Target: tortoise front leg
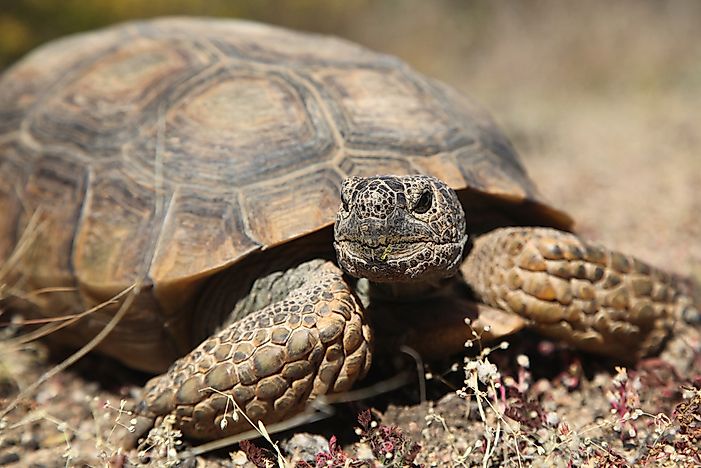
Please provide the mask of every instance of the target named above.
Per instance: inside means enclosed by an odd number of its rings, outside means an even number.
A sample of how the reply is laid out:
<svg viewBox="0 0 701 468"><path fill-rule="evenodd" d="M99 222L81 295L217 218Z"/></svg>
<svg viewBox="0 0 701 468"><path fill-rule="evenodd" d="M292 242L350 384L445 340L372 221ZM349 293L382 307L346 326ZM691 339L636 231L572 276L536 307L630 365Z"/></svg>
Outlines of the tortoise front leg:
<svg viewBox="0 0 701 468"><path fill-rule="evenodd" d="M532 327L547 336L567 342L583 350L613 356L628 361L633 361L658 349L684 308L691 304L677 278L630 256L586 243L573 234L546 228L529 228L519 227L498 229L476 239L473 249L461 268L466 280L482 301L491 306L515 313L527 319Z"/></svg>
<svg viewBox="0 0 701 468"><path fill-rule="evenodd" d="M309 270L306 281L283 299L226 326L178 361L164 374L148 382L143 400L135 409L136 431L124 445L130 446L162 417L173 413L178 426L186 436L201 439L214 439L252 429L244 418L232 419L231 397L253 422L261 421L266 424L281 421L303 410L310 399L323 394L348 390L369 368L371 356L370 344L371 336L361 307L336 266L329 261L315 260L304 266ZM298 275L294 268L284 274ZM222 418L228 418L226 424L222 424Z"/></svg>

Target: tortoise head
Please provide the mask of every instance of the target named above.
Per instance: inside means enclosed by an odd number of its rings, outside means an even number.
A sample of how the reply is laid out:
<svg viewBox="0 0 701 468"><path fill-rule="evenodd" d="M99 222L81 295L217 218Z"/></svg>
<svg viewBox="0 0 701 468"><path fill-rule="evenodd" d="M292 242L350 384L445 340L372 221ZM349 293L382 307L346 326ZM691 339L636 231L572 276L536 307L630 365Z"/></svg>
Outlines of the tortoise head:
<svg viewBox="0 0 701 468"><path fill-rule="evenodd" d="M406 282L431 280L454 275L461 260L464 246L467 240L464 211L455 192L444 183L433 177L421 175L405 176L350 177L342 183L341 202L334 228L335 239L334 244L340 266L350 275L378 282Z"/></svg>

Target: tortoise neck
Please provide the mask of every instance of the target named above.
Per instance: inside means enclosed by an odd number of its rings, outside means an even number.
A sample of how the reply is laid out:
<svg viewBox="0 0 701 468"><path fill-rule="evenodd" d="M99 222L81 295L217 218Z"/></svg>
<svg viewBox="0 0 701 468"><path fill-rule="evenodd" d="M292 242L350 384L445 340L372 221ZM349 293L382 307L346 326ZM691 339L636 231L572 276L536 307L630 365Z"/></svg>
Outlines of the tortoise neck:
<svg viewBox="0 0 701 468"><path fill-rule="evenodd" d="M374 301L403 302L413 302L417 300L428 299L435 297L443 296L445 292L455 281L455 277L449 277L430 281L406 282L395 282L385 283L373 282L363 278L358 280L356 289L364 304Z"/></svg>
<svg viewBox="0 0 701 468"><path fill-rule="evenodd" d="M289 271L312 259L331 260L332 252L326 246L330 244L328 240L332 234L329 228L317 232L276 247L255 252L228 268L215 274L206 281L200 290L193 306L191 327L193 340L192 345L196 345L226 324L231 323L283 298L299 284L297 277Z"/></svg>

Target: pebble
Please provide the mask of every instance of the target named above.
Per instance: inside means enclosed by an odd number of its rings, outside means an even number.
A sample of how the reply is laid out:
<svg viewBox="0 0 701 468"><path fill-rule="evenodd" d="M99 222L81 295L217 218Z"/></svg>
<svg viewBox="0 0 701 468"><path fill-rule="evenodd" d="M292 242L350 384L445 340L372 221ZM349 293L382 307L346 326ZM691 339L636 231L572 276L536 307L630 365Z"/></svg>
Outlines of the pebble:
<svg viewBox="0 0 701 468"><path fill-rule="evenodd" d="M11 463L15 463L20 461L20 457L17 453L13 452L11 452L0 455L0 466L2 466L7 465Z"/></svg>

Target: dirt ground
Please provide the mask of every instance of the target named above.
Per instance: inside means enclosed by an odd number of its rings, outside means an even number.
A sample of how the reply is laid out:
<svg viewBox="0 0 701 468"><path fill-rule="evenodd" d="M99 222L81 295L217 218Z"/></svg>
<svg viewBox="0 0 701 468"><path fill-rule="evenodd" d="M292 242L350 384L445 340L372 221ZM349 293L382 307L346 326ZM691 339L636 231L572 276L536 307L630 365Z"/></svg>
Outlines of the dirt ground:
<svg viewBox="0 0 701 468"><path fill-rule="evenodd" d="M519 2L497 8L479 2L464 10L457 1L424 2L417 0L402 4L408 14L399 16L395 2L369 3L341 33L377 50L399 55L421 71L449 82L489 110L517 146L531 175L547 199L572 214L582 235L677 273L701 280L701 133L698 114L701 99L701 3L689 1L659 2ZM349 455L363 456L378 444L391 444L393 456L382 461L401 467L402 453L411 452L409 439L421 446L415 461L430 466L701 466L701 341L699 316L682 319L662 354L624 369L614 362L578 353L525 332L512 338L508 349L429 365L424 403L416 384L359 402L337 406L335 418L271 437L292 451L321 441L305 434L317 434L327 440L334 434ZM146 379L101 358L88 357L76 366L51 378L0 425L0 466L118 466L126 459L116 455L115 428L121 399L130 397ZM0 396L7 399L36 380L53 363L40 343L32 343L19 350L3 345L0 361ZM180 462L182 466L252 466L235 447ZM356 413L369 406L380 425L364 430L362 444L354 431ZM150 458L154 467L166 464L168 453ZM343 454L336 452L327 458L344 467ZM477 370L486 383L474 391ZM395 424L404 432L401 436L383 426ZM270 448L266 440L257 439L256 446Z"/></svg>

